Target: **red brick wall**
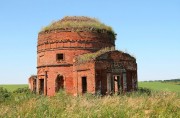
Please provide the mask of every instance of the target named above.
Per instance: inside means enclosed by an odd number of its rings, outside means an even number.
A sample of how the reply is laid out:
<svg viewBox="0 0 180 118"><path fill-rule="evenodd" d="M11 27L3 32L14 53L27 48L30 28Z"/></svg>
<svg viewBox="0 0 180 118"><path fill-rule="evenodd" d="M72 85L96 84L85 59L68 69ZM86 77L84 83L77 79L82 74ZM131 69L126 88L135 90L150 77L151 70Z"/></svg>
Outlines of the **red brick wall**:
<svg viewBox="0 0 180 118"><path fill-rule="evenodd" d="M59 49L66 48L72 48L76 49L91 50L96 51L104 47L110 47L115 46L115 40L112 35L105 33L99 33L81 32L59 32L53 31L55 32L45 33L40 33L38 36L38 42L37 51L40 52L50 50L55 50L59 48Z"/></svg>
<svg viewBox="0 0 180 118"><path fill-rule="evenodd" d="M63 76L65 81L65 90L69 93L73 94L77 94L77 90L76 83L77 80L80 82L82 81L79 77L76 81L76 79L73 79L77 76L73 74L73 58L78 55L86 53L94 52L102 48L114 46L114 39L112 35L105 33L101 33L79 32L70 32L50 31L52 32L44 33L39 33L38 37L37 54L37 73L38 79L45 79L45 71L47 71L47 95L51 96L55 94L55 81L58 75L59 74ZM93 75L94 77L94 72L95 71L91 70L90 71L84 72L78 72L79 75L82 76L85 74L87 75L87 79L88 83L94 82L89 80L88 78L92 78ZM58 54L59 53L63 53L64 55L64 60L60 61L56 61L56 54ZM88 91L93 92L95 88L93 84L88 84ZM78 92L82 91L81 90L80 85L82 83L80 83L79 82Z"/></svg>
<svg viewBox="0 0 180 118"><path fill-rule="evenodd" d="M74 86L75 94L73 95L81 94L82 92L82 77L86 77L87 79L87 92L90 93L95 93L95 68L94 70L95 66L94 62L90 62L85 64L80 65L76 65L72 68L75 68L73 69L74 73L73 71L74 77Z"/></svg>
<svg viewBox="0 0 180 118"><path fill-rule="evenodd" d="M113 78L118 75L120 78L122 90L121 92L127 92L135 90L133 86L133 82L131 81L137 81L137 67L136 60L132 57L127 54L121 53L123 52L113 51L114 52L110 52L103 54L95 60L83 63L78 64L78 63L74 65L73 69L74 77L78 79L75 79L74 83L77 83L78 85L76 89L78 89L78 93L82 93L82 83L81 79L84 75L85 76L89 79L90 77L90 80L88 80L88 91L86 92L93 93L94 93L98 91L99 90L99 86L101 86L101 93L103 94L107 94L107 73L111 73L111 78ZM126 72L126 88L124 88L124 82L125 82L123 78L123 72ZM118 92L117 81L114 81L115 86L115 92ZM117 70L119 71L113 71L113 69Z"/></svg>

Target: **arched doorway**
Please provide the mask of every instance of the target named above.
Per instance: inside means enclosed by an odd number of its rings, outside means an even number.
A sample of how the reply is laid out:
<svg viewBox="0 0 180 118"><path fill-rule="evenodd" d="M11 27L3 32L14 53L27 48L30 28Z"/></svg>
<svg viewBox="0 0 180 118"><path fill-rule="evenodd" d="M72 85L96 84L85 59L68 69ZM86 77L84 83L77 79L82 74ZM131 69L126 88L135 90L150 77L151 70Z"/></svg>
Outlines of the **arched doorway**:
<svg viewBox="0 0 180 118"><path fill-rule="evenodd" d="M55 82L55 90L57 93L60 89L64 89L64 79L62 75L58 75Z"/></svg>

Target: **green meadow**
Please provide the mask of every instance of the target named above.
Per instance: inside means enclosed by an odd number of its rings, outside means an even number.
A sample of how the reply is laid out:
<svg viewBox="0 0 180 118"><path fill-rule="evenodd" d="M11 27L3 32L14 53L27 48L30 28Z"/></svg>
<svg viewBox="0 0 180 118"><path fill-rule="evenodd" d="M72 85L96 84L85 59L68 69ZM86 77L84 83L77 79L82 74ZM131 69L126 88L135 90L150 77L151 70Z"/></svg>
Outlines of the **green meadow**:
<svg viewBox="0 0 180 118"><path fill-rule="evenodd" d="M139 87L146 88L157 91L165 91L176 92L180 92L180 84L178 81L177 83L173 82L139 82L138 85ZM13 91L19 88L28 87L28 85L26 84L11 84L13 85L9 84L11 85L0 85L0 87L6 88L7 90L12 92Z"/></svg>
<svg viewBox="0 0 180 118"><path fill-rule="evenodd" d="M179 83L167 82L139 82L138 85L139 87L146 88L156 91L163 91L176 92L180 92L180 84Z"/></svg>
<svg viewBox="0 0 180 118"><path fill-rule="evenodd" d="M19 88L29 87L28 86L27 84L7 84L5 85L0 85L0 87L2 87L6 89L11 92Z"/></svg>

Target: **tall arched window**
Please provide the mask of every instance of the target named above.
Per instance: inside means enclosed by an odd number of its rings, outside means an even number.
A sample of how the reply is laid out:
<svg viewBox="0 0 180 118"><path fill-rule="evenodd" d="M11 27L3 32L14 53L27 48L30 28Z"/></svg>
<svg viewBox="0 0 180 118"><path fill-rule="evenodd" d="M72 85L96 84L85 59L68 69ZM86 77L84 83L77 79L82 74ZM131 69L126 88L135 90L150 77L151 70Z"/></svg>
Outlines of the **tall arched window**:
<svg viewBox="0 0 180 118"><path fill-rule="evenodd" d="M57 93L60 89L64 89L64 79L62 75L58 75L55 82L55 89Z"/></svg>

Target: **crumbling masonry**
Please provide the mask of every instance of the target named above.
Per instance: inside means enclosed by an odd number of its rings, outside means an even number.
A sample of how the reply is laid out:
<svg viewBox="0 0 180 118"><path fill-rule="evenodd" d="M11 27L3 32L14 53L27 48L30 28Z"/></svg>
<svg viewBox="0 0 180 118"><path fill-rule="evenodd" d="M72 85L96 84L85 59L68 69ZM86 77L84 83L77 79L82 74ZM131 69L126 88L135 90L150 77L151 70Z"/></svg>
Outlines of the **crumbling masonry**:
<svg viewBox="0 0 180 118"><path fill-rule="evenodd" d="M75 95L86 93L103 94L103 95L116 93L121 94L121 93L133 91L137 89L137 66L136 59L132 56L128 54L121 51L115 50L115 34L111 28L111 27L105 25L98 21L98 20L86 17L78 17L74 16L72 17L66 17L58 21L53 23L46 27L40 32L38 36L37 53L37 76L31 76L29 79L30 90L38 92L36 93L52 96L61 89L63 89L68 93Z"/></svg>

